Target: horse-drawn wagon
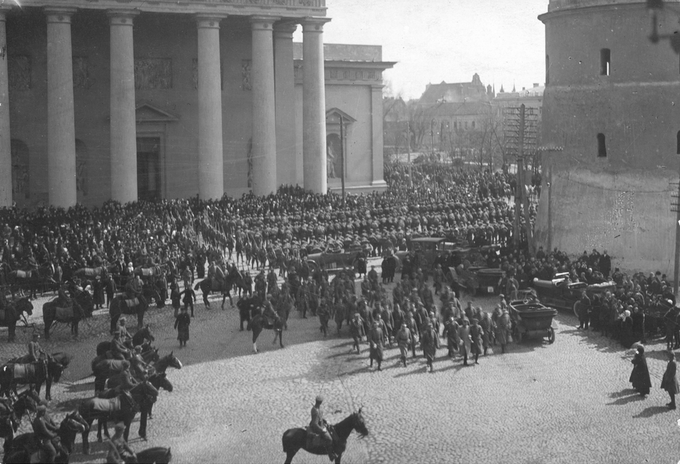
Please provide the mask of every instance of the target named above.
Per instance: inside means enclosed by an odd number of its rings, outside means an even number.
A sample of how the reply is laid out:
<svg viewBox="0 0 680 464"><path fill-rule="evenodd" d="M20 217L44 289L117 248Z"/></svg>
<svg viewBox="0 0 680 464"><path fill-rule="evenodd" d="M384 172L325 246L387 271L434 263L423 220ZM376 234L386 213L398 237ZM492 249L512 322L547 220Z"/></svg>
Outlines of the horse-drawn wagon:
<svg viewBox="0 0 680 464"><path fill-rule="evenodd" d="M558 313L555 309L545 306L539 302L534 300L517 300L509 303L510 315L513 325L513 337L515 341L520 342L524 339L532 337L540 337L545 338L551 345L555 340L555 332L552 326L553 317Z"/></svg>
<svg viewBox="0 0 680 464"><path fill-rule="evenodd" d="M573 311L578 317L578 303L584 290L591 300L596 295L602 295L607 291L615 292L616 287L616 283L612 281L594 284L590 284L583 282L577 282L573 283L568 280L568 273L559 273L551 280L542 280L535 278L533 282L533 286L541 303L554 308Z"/></svg>

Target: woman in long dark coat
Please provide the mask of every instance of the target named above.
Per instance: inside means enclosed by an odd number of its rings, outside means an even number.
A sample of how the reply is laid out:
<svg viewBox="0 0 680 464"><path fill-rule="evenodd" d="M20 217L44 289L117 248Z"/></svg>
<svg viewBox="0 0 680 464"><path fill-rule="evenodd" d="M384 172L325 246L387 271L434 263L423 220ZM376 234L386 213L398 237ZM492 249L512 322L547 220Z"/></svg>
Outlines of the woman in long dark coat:
<svg viewBox="0 0 680 464"><path fill-rule="evenodd" d="M177 317L174 326L178 331L178 339L180 343L180 347L185 346L189 338L189 327L191 320L187 311L187 306L182 307L180 314Z"/></svg>
<svg viewBox="0 0 680 464"><path fill-rule="evenodd" d="M668 392L671 401L666 405L671 409L676 409L675 397L678 392L680 392L680 387L676 376L677 368L674 352L670 351L668 353L669 359L666 370L663 376L663 379L660 387Z"/></svg>
<svg viewBox="0 0 680 464"><path fill-rule="evenodd" d="M643 346L638 345L636 353L632 361L634 367L631 373L629 380L632 384L633 388L637 390L640 395L644 397L649 394L651 386L651 381Z"/></svg>

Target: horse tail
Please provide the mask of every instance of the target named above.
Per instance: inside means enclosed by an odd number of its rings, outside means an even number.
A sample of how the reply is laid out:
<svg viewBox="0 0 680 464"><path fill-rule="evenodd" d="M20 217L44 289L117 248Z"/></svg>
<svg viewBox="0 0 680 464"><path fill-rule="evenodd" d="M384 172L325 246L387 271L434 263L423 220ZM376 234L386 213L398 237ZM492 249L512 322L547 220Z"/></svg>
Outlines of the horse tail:
<svg viewBox="0 0 680 464"><path fill-rule="evenodd" d="M197 282L194 287L194 291L199 290L199 289L204 280L200 280L202 281Z"/></svg>

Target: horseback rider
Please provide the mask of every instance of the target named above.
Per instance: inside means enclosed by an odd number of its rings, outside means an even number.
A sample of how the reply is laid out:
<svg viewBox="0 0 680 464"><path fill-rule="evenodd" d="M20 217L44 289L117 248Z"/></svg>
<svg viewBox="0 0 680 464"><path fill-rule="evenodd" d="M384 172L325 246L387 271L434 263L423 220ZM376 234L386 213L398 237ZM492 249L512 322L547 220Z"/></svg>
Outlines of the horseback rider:
<svg viewBox="0 0 680 464"><path fill-rule="evenodd" d="M133 345L132 338L126 327L126 319L124 316L120 316L118 323L118 329L120 332L120 339L127 347L132 348Z"/></svg>
<svg viewBox="0 0 680 464"><path fill-rule="evenodd" d="M58 434L59 427L51 418L47 413L47 408L43 405L39 405L36 410L36 416L32 423L32 428L40 447L45 453L45 462L53 463L57 454L57 449L61 450L60 440Z"/></svg>
<svg viewBox="0 0 680 464"><path fill-rule="evenodd" d="M121 331L118 327L114 332L114 337L112 341L110 346L110 350L112 354L113 359L117 359L122 360L129 359L131 355L130 350L126 346L123 341L121 337Z"/></svg>
<svg viewBox="0 0 680 464"><path fill-rule="evenodd" d="M37 331L33 331L32 340L28 344L28 363L42 363L44 367L44 372L47 373L47 354L40 345L38 341L40 337L39 333Z"/></svg>
<svg viewBox="0 0 680 464"><path fill-rule="evenodd" d="M130 361L132 366L135 370L138 378L146 379L148 370L148 364L143 360L142 353L142 349L141 345L139 345L134 347Z"/></svg>
<svg viewBox="0 0 680 464"><path fill-rule="evenodd" d="M55 301L57 307L61 307L62 308L71 306L72 304L71 298L68 295L66 291L66 287L63 285L59 288L58 292L58 296L56 300Z"/></svg>
<svg viewBox="0 0 680 464"><path fill-rule="evenodd" d="M134 275L128 282L125 287L125 292L128 299L138 298L142 296L143 292L143 281L139 275Z"/></svg>
<svg viewBox="0 0 680 464"><path fill-rule="evenodd" d="M324 399L322 396L317 396L314 405L311 410L311 420L309 428L311 432L320 436L324 442L324 447L326 448L330 461L335 461L336 457L333 447L333 440L327 428L327 424L323 417L323 414L321 410L321 406Z"/></svg>
<svg viewBox="0 0 680 464"><path fill-rule="evenodd" d="M106 464L123 464L127 461L134 459L136 463L136 454L130 447L123 437L125 426L122 422L118 422L115 426L115 432L113 437L107 443L109 446L109 451L106 458Z"/></svg>

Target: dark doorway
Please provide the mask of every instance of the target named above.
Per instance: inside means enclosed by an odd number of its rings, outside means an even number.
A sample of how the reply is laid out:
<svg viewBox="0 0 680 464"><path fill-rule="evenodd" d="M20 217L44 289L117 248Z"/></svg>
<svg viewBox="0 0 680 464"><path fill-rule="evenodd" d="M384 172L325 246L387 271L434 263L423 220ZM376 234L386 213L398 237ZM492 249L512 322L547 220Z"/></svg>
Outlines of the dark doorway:
<svg viewBox="0 0 680 464"><path fill-rule="evenodd" d="M160 155L160 137L141 137L137 139L137 173L138 195L138 200L155 200L161 198L161 178Z"/></svg>

